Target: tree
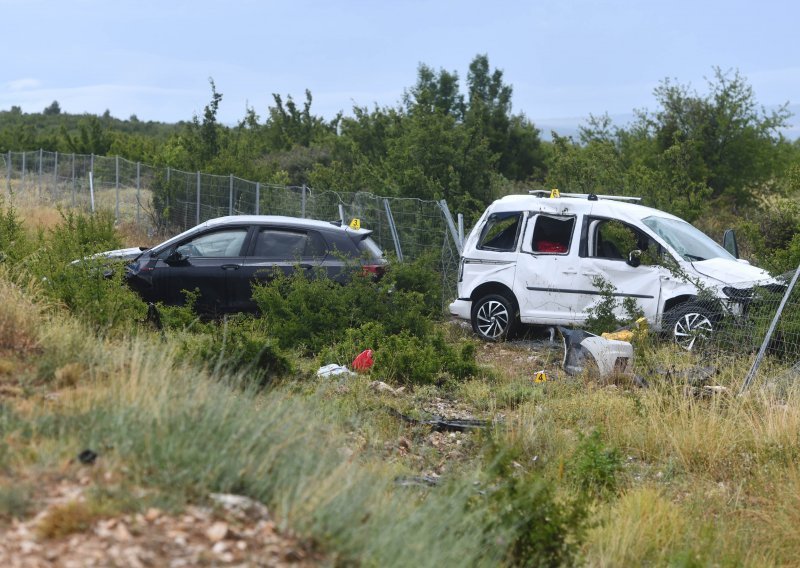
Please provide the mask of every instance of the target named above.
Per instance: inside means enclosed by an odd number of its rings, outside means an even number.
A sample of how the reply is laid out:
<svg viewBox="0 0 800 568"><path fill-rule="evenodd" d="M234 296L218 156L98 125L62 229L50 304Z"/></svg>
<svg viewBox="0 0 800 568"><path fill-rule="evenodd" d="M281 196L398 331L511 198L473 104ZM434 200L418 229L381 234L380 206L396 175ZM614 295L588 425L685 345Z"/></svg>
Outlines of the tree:
<svg viewBox="0 0 800 568"><path fill-rule="evenodd" d="M785 126L790 115L786 104L771 113L757 105L752 88L739 73L714 68L714 77L708 81L709 93L703 97L687 87L665 80L653 92L661 107L654 115L642 117L652 130L660 152L666 152L675 145L683 145L680 153L685 155L694 182L709 185L714 197L729 196L740 205L750 200L750 189L771 177L775 164L775 145L780 139L779 129Z"/></svg>
<svg viewBox="0 0 800 568"><path fill-rule="evenodd" d="M61 109L59 104L57 100L54 101L42 111L45 116L50 116L57 115L61 114Z"/></svg>

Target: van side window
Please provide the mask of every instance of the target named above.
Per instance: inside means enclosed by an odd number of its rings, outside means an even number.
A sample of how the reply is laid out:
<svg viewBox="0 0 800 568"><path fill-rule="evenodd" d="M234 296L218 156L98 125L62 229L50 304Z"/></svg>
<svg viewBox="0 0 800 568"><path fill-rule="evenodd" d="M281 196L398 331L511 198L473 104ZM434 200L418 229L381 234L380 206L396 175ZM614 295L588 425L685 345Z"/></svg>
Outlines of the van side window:
<svg viewBox="0 0 800 568"><path fill-rule="evenodd" d="M536 220L532 238L531 248L534 252L542 254L565 254L569 252L571 238L575 224L575 217L558 217L539 215Z"/></svg>
<svg viewBox="0 0 800 568"><path fill-rule="evenodd" d="M641 261L643 265L661 264L662 249L653 239L643 232L631 226L616 220L608 219L594 219L590 221L589 240L589 257L626 261L629 253L634 250L642 251Z"/></svg>
<svg viewBox="0 0 800 568"><path fill-rule="evenodd" d="M477 248L482 250L486 250L508 252L516 250L522 216L522 212L493 213L488 219L482 233Z"/></svg>

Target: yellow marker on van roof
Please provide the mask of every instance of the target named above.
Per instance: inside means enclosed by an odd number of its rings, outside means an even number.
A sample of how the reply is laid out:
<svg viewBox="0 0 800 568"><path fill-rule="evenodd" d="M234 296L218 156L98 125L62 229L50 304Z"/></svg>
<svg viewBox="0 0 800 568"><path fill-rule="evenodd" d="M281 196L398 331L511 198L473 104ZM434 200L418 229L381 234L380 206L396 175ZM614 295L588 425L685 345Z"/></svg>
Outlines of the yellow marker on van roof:
<svg viewBox="0 0 800 568"><path fill-rule="evenodd" d="M349 226L350 228L355 230L359 230L361 226L360 221L361 220L357 218L353 218L350 223Z"/></svg>
<svg viewBox="0 0 800 568"><path fill-rule="evenodd" d="M550 193L550 198L560 198L560 193L558 189L557 188L553 188Z"/></svg>

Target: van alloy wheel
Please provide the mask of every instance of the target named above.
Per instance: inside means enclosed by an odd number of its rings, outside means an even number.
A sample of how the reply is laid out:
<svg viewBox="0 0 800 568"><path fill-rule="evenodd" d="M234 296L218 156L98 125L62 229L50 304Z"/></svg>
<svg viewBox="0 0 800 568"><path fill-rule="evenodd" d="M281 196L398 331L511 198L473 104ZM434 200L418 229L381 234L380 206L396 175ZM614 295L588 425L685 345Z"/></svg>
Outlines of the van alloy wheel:
<svg viewBox="0 0 800 568"><path fill-rule="evenodd" d="M676 344L688 351L710 339L714 332L719 316L707 308L700 305L686 304L678 306L665 315L669 323L669 329Z"/></svg>
<svg viewBox="0 0 800 568"><path fill-rule="evenodd" d="M496 341L504 339L510 335L516 324L516 312L514 308L514 304L502 295L489 295L477 301L473 308L472 321L474 330L483 340Z"/></svg>

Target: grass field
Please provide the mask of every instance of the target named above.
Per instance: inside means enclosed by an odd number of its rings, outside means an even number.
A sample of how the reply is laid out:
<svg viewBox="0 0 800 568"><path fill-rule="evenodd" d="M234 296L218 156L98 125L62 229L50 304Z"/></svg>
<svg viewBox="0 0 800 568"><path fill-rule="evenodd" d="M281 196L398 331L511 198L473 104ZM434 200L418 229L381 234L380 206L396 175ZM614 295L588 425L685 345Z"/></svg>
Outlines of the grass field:
<svg viewBox="0 0 800 568"><path fill-rule="evenodd" d="M292 367L264 385L249 368L232 369L217 359L193 360L185 351L201 336L192 320L163 334L144 323L114 319L119 314L144 315L104 288L91 300L56 297L35 270L64 218L50 210L20 208L17 213L30 239L42 228L44 236L16 260L0 264L0 508L0 561L8 565L45 552L27 552L11 542L21 523L31 527L31 541L44 547L68 546L71 538L95 533L111 519L134 519L154 509L177 519L198 507L211 507L211 493L240 494L266 504L278 530L306 552L288 562L396 566L547 565L630 566L794 566L800 556L800 470L800 391L792 382L757 385L745 397L734 396L750 357L704 360L665 344L636 345L637 366L652 386L641 390L622 378L608 384L588 377L570 378L560 372L561 352L542 341L478 345L466 329L444 321L431 323L449 345L473 347L479 371L459 380L446 373L427 381L391 383L392 390L377 388L370 373L350 378L316 378L315 371L326 355L297 348L286 348ZM436 415L487 420L487 428L465 432L434 431L429 425L401 420L399 414L420 418ZM719 370L713 381L729 389L712 394L691 387L692 374L712 362ZM206 563L228 564L206 538ZM131 521L132 538L147 549L146 529ZM73 499L53 500L63 486L81 488ZM99 455L91 466L76 457L87 448ZM116 233L121 244L133 245L138 235ZM534 370L548 371L547 383L532 382ZM234 560L258 563L255 553ZM97 324L101 305L109 322Z"/></svg>

